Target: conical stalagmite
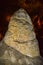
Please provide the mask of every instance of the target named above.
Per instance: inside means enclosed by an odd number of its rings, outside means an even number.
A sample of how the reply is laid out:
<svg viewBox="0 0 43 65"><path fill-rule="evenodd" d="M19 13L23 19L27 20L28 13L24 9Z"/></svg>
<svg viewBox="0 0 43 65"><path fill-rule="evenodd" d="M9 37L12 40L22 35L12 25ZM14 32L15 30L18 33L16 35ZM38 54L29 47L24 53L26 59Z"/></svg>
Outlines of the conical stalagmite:
<svg viewBox="0 0 43 65"><path fill-rule="evenodd" d="M32 23L31 19L27 12L23 9L22 8L20 9L16 12L14 14L11 18L10 21L7 32L6 33L4 38L0 43L0 65L43 65L43 59L40 55L39 51L38 42L35 35Z"/></svg>
<svg viewBox="0 0 43 65"><path fill-rule="evenodd" d="M23 9L18 9L20 10L16 12L11 18L8 28L8 30L5 36L4 40L6 44L14 48L23 54L31 57L38 56L40 55L39 51L38 42L36 39L33 27L32 22L29 16L25 10Z"/></svg>

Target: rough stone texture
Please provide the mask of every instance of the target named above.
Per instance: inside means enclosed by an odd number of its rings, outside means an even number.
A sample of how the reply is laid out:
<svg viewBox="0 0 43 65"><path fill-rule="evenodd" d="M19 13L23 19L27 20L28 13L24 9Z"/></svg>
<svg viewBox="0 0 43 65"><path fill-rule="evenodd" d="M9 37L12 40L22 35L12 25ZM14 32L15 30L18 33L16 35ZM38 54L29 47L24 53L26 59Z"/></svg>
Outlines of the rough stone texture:
<svg viewBox="0 0 43 65"><path fill-rule="evenodd" d="M41 56L37 56L33 58L28 56L21 53L15 49L5 44L3 40L0 45L0 65L43 65L43 58Z"/></svg>
<svg viewBox="0 0 43 65"><path fill-rule="evenodd" d="M0 65L43 65L43 58L40 56L39 51L37 39L36 39L34 31L31 20L29 16L25 10L23 9L19 9L11 18L8 28L8 30L5 35L4 39L0 42Z"/></svg>
<svg viewBox="0 0 43 65"><path fill-rule="evenodd" d="M18 11L14 13L14 14L11 18L8 28L8 30L4 38L5 43L10 46L21 52L23 54L31 57L38 56L39 56L39 54L38 41L36 39L33 27L32 22L29 15L27 13L24 9L19 9Z"/></svg>

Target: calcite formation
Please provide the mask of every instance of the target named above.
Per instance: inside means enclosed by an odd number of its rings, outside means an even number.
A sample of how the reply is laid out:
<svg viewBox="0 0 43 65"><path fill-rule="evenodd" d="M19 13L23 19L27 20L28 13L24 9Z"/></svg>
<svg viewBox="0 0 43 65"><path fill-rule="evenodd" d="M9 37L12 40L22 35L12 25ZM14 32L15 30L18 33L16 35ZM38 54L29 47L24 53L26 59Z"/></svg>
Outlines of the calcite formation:
<svg viewBox="0 0 43 65"><path fill-rule="evenodd" d="M39 51L38 42L35 35L33 27L32 22L30 17L25 10L21 8L22 9L20 9L16 12L14 14L11 18L10 21L7 32L6 32L5 36L1 42L0 43L0 65L43 65L43 59L40 55Z"/></svg>
<svg viewBox="0 0 43 65"><path fill-rule="evenodd" d="M15 13L14 14L11 18L8 28L8 30L4 38L5 43L10 46L14 48L23 54L31 57L38 56L39 56L38 40L37 42L36 38L33 27L32 22L29 15L27 13L24 9L18 9L20 10Z"/></svg>

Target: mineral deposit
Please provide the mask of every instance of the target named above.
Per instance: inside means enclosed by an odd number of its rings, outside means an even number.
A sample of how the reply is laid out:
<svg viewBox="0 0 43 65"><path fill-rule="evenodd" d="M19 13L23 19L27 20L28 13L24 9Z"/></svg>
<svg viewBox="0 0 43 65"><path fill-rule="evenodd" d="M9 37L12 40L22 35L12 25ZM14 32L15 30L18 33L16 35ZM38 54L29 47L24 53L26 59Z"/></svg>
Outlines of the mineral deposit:
<svg viewBox="0 0 43 65"><path fill-rule="evenodd" d="M39 51L38 42L36 38L34 30L31 19L27 12L23 9L22 8L20 9L16 12L15 12L11 18L9 23L7 32L6 32L5 36L1 42L0 43L0 65L43 65L43 59L40 55Z"/></svg>

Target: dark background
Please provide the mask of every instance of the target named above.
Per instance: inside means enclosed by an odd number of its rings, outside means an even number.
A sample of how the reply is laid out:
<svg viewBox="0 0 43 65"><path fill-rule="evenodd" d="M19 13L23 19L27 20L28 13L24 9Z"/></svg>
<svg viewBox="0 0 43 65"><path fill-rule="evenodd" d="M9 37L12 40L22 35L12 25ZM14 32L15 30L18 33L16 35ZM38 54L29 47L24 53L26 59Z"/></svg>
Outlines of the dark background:
<svg viewBox="0 0 43 65"><path fill-rule="evenodd" d="M2 40L8 28L8 23L9 25L10 18L13 14L14 12L18 10L18 9L22 7L23 8L25 9L30 16L32 20L33 26L34 24L34 28L36 35L37 39L38 39L40 51L41 56L43 56L43 0L0 0L0 42Z"/></svg>

